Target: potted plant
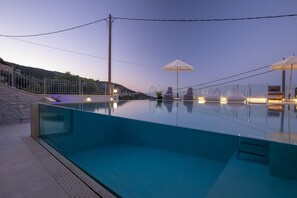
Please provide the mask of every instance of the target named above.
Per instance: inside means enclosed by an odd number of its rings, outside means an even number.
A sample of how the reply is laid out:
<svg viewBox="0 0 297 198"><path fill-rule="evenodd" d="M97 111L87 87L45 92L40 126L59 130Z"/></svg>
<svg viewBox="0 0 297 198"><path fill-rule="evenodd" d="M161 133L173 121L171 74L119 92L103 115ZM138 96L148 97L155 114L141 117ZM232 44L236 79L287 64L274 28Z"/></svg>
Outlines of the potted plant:
<svg viewBox="0 0 297 198"><path fill-rule="evenodd" d="M159 90L156 92L157 100L162 100L163 98L162 93L163 92Z"/></svg>

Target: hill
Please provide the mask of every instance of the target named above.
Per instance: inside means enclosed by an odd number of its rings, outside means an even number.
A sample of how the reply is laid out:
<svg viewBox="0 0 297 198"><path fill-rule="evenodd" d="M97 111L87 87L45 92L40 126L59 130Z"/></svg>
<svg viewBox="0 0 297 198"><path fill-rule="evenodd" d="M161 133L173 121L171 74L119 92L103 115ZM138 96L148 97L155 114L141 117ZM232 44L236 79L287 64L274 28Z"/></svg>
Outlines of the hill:
<svg viewBox="0 0 297 198"><path fill-rule="evenodd" d="M42 79L46 77L47 79L58 80L77 81L81 81L88 85L92 85L92 89L89 87L84 87L84 89L85 93L94 94L104 94L107 82L106 81L102 81L80 77L79 75L74 75L69 72L61 73L62 72L53 71L32 67L20 65L18 64L5 61L1 58L0 59L0 63L3 65L13 67L15 72L21 76L29 76L33 77L37 79ZM124 100L130 100L149 99L153 99L152 97L142 93L134 91L122 85L115 83L111 83L115 86L113 87L118 90L119 98L119 99ZM22 78L24 77L20 77L18 78Z"/></svg>

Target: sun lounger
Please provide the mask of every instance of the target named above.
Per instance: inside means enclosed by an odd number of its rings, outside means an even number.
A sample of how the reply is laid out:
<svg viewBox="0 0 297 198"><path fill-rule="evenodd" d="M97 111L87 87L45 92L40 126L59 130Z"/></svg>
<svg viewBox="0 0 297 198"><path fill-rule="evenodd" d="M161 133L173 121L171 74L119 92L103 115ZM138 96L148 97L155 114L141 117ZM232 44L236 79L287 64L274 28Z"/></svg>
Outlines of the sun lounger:
<svg viewBox="0 0 297 198"><path fill-rule="evenodd" d="M221 96L221 94L220 89L216 88L215 90L210 93L206 96L204 98L206 102L220 102Z"/></svg>
<svg viewBox="0 0 297 198"><path fill-rule="evenodd" d="M227 98L227 102L230 103L243 103L246 99L246 98L240 91L237 87L234 87L230 92L230 93Z"/></svg>
<svg viewBox="0 0 297 198"><path fill-rule="evenodd" d="M268 100L282 100L283 98L283 93L282 95L280 86L270 86L272 85L268 86Z"/></svg>
<svg viewBox="0 0 297 198"><path fill-rule="evenodd" d="M164 94L163 99L166 100L173 100L173 94L172 87L168 87L168 89L166 93Z"/></svg>
<svg viewBox="0 0 297 198"><path fill-rule="evenodd" d="M193 88L188 88L187 93L183 96L183 100L193 100Z"/></svg>

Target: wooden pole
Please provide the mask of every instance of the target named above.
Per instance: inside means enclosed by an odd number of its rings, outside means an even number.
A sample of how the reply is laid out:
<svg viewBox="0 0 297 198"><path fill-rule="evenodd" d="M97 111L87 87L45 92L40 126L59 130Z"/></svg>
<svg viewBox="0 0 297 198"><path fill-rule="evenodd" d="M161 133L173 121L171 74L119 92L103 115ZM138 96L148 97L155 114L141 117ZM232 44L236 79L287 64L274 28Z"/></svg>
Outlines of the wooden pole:
<svg viewBox="0 0 297 198"><path fill-rule="evenodd" d="M112 37L111 39L112 33L112 17L109 13L109 42L108 57L108 95L112 95L111 77L111 47Z"/></svg>

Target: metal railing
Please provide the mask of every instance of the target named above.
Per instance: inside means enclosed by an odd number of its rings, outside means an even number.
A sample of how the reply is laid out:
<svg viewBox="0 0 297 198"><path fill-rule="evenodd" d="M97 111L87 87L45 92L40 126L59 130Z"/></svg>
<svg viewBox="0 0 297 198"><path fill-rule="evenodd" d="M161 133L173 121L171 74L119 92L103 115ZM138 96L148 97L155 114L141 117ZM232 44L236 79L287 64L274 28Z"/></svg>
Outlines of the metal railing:
<svg viewBox="0 0 297 198"><path fill-rule="evenodd" d="M87 81L81 81L83 80L74 81L57 79L43 78L37 78L30 76L19 73L21 72L16 72L6 71L0 70L0 82L4 83L10 86L26 91L37 94L72 94L87 95L85 94L92 95L106 95L108 86L107 82Z"/></svg>
<svg viewBox="0 0 297 198"><path fill-rule="evenodd" d="M273 84L223 84L225 85L208 86L210 87L203 88L197 87L193 87L193 94L195 98L198 97L204 97L211 93L217 88L221 91L221 96L226 97L229 95L230 91L234 88L238 88L241 93L247 98L267 98L268 96L268 86ZM151 96L156 97L156 94L157 90L160 90L163 96L167 92L167 87L156 88L156 86L151 86L149 93ZM293 84L290 90L291 94L291 98L297 98L297 84ZM185 94L187 93L187 87L184 87L179 89L179 94L181 97ZM289 98L288 96L289 90L288 85L286 85L285 94L285 98ZM173 95L176 96L176 94L177 90L173 86Z"/></svg>

